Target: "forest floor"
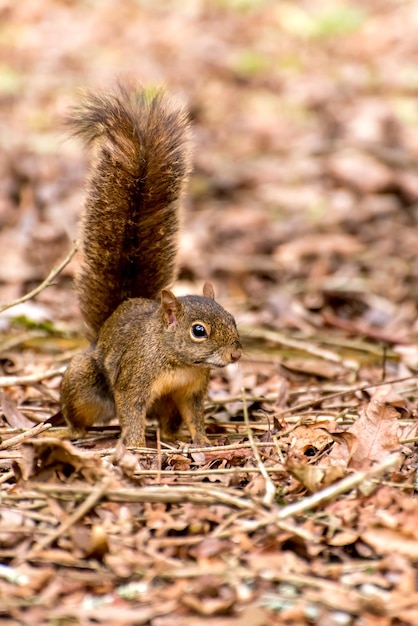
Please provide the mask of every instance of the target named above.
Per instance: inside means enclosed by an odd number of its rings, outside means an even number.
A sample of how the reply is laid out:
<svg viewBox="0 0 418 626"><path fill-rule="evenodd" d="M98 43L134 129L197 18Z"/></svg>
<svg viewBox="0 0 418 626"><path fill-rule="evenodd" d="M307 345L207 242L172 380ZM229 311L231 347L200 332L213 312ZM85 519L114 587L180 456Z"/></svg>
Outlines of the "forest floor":
<svg viewBox="0 0 418 626"><path fill-rule="evenodd" d="M418 5L412 0L327 1L211 0L119 1L45 0L41 3L0 0L0 301L5 304L0 317L0 623L16 624L280 626L418 626L417 374L418 364ZM207 431L213 447L191 448L186 432L176 446L160 441L157 425L149 423L146 449L124 452L118 444L119 424L93 428L84 439L71 440L60 421L59 386L68 361L85 343L72 281L80 259L72 255L88 157L62 132L62 123L80 88L111 85L124 76L147 85L163 84L190 108L194 129L194 169L186 205L180 252L181 270L175 293L198 293L205 279L214 282L218 300L236 316L246 353L239 363L213 373L207 404ZM23 299L62 263L62 267L34 297Z"/></svg>

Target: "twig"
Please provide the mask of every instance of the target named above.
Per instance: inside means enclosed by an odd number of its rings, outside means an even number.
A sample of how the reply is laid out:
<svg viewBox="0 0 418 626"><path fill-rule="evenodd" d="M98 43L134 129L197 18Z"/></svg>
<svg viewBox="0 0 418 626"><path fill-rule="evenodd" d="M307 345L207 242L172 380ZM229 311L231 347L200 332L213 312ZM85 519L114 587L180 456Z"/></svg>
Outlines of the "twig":
<svg viewBox="0 0 418 626"><path fill-rule="evenodd" d="M336 608L333 603L328 604L325 599L335 597L341 598L341 593L346 592L350 599L350 604L345 607L346 612L351 614L358 613L361 608L367 605L367 595L351 586L347 586L340 582L322 578L317 574L312 576L305 574L288 571L282 572L279 567L266 568L262 563L258 568L256 560L252 572L253 577L271 582L282 583L305 588L304 595L307 596L308 589L319 590L323 592L322 603ZM184 565L183 567L167 568L159 573L161 577L168 580L187 579L199 578L202 574L202 568L196 565ZM248 568L234 566L229 568L224 564L211 566L211 575L222 578L227 581L248 579Z"/></svg>
<svg viewBox="0 0 418 626"><path fill-rule="evenodd" d="M155 477L162 476L197 477L195 476L206 477L216 475L233 474L243 474L247 473L250 474L254 473L256 474L263 473L260 467L234 467L232 468L220 468L200 470L199 469L193 470L144 470L136 470L133 475L135 476L150 476L148 477L157 476ZM272 474L284 472L284 467L275 467L267 468L263 465L265 472Z"/></svg>
<svg viewBox="0 0 418 626"><path fill-rule="evenodd" d="M185 455L198 452L203 452L208 453L210 452L221 453L225 451L231 451L243 449L252 448L253 446L248 442L241 442L243 443L230 444L213 446L201 447L193 447L188 445L183 448L179 449L177 448L166 452L167 457L171 454L183 454ZM268 447L272 447L274 443L268 442L254 442L254 446L263 448ZM255 426L259 427L259 424L255 424ZM155 453L155 450L152 451Z"/></svg>
<svg viewBox="0 0 418 626"><path fill-rule="evenodd" d="M32 330L23 332L16 336L12 336L7 339L2 340L0 347L2 353L10 352L15 349L19 346L25 343L30 340L43 339L45 338L45 332L41 331L37 332L37 331Z"/></svg>
<svg viewBox="0 0 418 626"><path fill-rule="evenodd" d="M1 313L38 295L42 290L51 285L54 279L64 268L70 261L77 251L78 249L78 241L76 241L63 261L57 266L52 269L45 280L41 283L34 289L23 296L11 302L4 304L0 306L0 313Z"/></svg>
<svg viewBox="0 0 418 626"><path fill-rule="evenodd" d="M305 352L334 363L338 363L349 369L358 369L358 364L344 359L337 354L327 349L321 348L307 341L294 339L287 337L281 333L262 328L261 328L251 330L251 337L254 337L263 339Z"/></svg>
<svg viewBox="0 0 418 626"><path fill-rule="evenodd" d="M370 388L379 387L385 385L389 385L414 379L416 379L416 375L412 375L397 379L383 381L375 383L366 383L360 384L346 388L346 389L329 394L322 397L315 398L311 400L305 401L288 408L280 410L277 415L281 417L287 414L295 412L314 406L318 404L341 396L349 393L353 393L366 390Z"/></svg>
<svg viewBox="0 0 418 626"><path fill-rule="evenodd" d="M161 442L161 431L159 427L157 429L157 483L160 484L161 482L162 463Z"/></svg>
<svg viewBox="0 0 418 626"><path fill-rule="evenodd" d="M37 543L32 549L28 556L29 560L30 558L49 546L68 530L98 503L106 492L114 477L107 477L94 489L83 503L57 528Z"/></svg>
<svg viewBox="0 0 418 626"><path fill-rule="evenodd" d="M108 490L106 494L107 499L114 502L158 502L174 504L188 502L203 504L217 504L222 503L228 506L255 511L261 511L262 509L257 501L251 498L237 496L236 490L218 488L211 485L200 485L150 485L129 489ZM25 497L33 497L37 491L60 498L69 497L84 496L93 492L90 487L79 485L75 487L67 485L52 485L37 483L32 485L31 495L25 494Z"/></svg>
<svg viewBox="0 0 418 626"><path fill-rule="evenodd" d="M382 462L365 471L355 473L303 499L282 508L275 516L276 520L282 520L293 515L298 515L323 503L328 500L332 499L341 494L349 491L361 483L374 477L393 469L401 463L401 456L398 452L390 455Z"/></svg>
<svg viewBox="0 0 418 626"><path fill-rule="evenodd" d="M0 484L2 484L9 481L11 479L15 477L15 472L11 470L9 471L4 473L0 475Z"/></svg>
<svg viewBox="0 0 418 626"><path fill-rule="evenodd" d="M322 316L325 323L329 326L333 326L337 328L342 329L355 334L365 336L376 341L377 341L393 345L393 344L408 345L411 341L406 337L398 337L389 335L387 332L371 327L364 323L360 322L348 321L338 317L330 313L324 312Z"/></svg>
<svg viewBox="0 0 418 626"><path fill-rule="evenodd" d="M39 383L40 381L58 376L63 374L66 370L66 366L61 366L61 367L34 374L22 376L4 376L0 377L0 388L16 386L20 385L23 386L29 386L35 383Z"/></svg>
<svg viewBox="0 0 418 626"><path fill-rule="evenodd" d="M248 409L244 389L242 389L242 395L244 419L247 429L247 433L250 444L260 472L265 481L265 492L262 503L268 506L273 502L276 492L276 488L267 472L260 455L258 448L255 444L249 420Z"/></svg>
<svg viewBox="0 0 418 626"><path fill-rule="evenodd" d="M239 522L244 515L248 515L246 511L234 511L225 521L221 523L214 529L210 535L211 537L222 538L226 538L232 536L240 527ZM302 539L307 542L316 542L315 534L302 527L290 522L280 521L282 522L276 522L276 526L283 530L301 538ZM254 525L257 530L268 525L271 521L265 515L262 521L257 520ZM245 532L248 531L248 521L244 520ZM233 529L229 529L233 524L235 525Z"/></svg>
<svg viewBox="0 0 418 626"><path fill-rule="evenodd" d="M23 432L0 443L0 450L4 450L14 446L23 442L24 440L33 438L35 436L51 428L53 426L49 423L41 423L34 427Z"/></svg>
<svg viewBox="0 0 418 626"><path fill-rule="evenodd" d="M329 333L325 335L319 331L315 336L317 341L321 344L331 346L335 348L346 349L357 352L364 352L371 355L379 357L381 356L381 345L377 343L371 343L361 339L336 336ZM389 355L394 355L393 351L389 350Z"/></svg>

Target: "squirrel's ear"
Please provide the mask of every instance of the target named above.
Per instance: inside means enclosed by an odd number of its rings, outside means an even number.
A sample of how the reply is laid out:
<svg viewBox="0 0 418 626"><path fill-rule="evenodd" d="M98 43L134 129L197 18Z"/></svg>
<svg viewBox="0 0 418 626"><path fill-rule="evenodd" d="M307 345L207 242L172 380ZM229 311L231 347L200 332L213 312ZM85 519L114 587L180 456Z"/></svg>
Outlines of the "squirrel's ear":
<svg viewBox="0 0 418 626"><path fill-rule="evenodd" d="M208 282L205 282L203 288L203 295L213 300L215 300L215 296L214 289L212 283Z"/></svg>
<svg viewBox="0 0 418 626"><path fill-rule="evenodd" d="M169 325L176 324L178 319L182 312L182 306L180 302L170 290L163 289L161 292L161 301L162 311L164 316L166 320Z"/></svg>

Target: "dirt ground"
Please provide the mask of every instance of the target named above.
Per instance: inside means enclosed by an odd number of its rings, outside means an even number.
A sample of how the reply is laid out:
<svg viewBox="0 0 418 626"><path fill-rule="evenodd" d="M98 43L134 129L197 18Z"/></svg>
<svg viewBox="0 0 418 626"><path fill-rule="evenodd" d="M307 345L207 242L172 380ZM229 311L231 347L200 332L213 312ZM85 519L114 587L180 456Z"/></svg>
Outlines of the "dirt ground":
<svg viewBox="0 0 418 626"><path fill-rule="evenodd" d="M0 623L13 624L281 626L418 626L417 380L418 356L418 4L412 0L288 0L125 0L42 0L0 0L0 302L4 304L0 318ZM186 202L180 250L180 272L174 293L199 293L205 280L212 280L219 301L236 316L245 349L243 360L213 374L207 404L207 431L213 447L191 448L186 431L176 446L158 440L157 424L149 423L146 449L120 453L118 423L92 429L84 439L71 440L60 421L59 386L70 357L83 347L82 322L71 282L80 262L74 248L89 156L64 131L65 116L82 88L111 88L119 78L152 87L163 85L188 107L194 126L194 168ZM24 298L55 270L35 296Z"/></svg>

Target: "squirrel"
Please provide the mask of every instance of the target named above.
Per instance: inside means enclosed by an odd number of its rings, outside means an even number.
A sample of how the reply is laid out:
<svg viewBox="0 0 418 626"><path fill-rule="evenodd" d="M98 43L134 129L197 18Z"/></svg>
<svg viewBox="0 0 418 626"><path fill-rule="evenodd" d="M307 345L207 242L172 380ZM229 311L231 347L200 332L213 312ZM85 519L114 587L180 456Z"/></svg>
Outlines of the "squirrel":
<svg viewBox="0 0 418 626"><path fill-rule="evenodd" d="M150 94L147 90L119 85L111 92L88 92L70 114L67 121L70 130L94 151L87 187L81 230L81 268L74 282L90 346L73 357L64 375L61 389L62 411L72 433L82 433L99 419L107 421L116 416L120 423L123 442L129 447L144 447L146 418L159 418L162 438L174 439L183 421L196 445L209 445L204 422L204 400L209 381L210 370L238 361L243 353L234 317L214 300L214 291L211 283L204 283L203 296L193 295L177 297L169 289L177 275L177 251L182 199L191 169L190 144L190 123L184 108L173 103L162 90Z"/></svg>

